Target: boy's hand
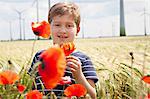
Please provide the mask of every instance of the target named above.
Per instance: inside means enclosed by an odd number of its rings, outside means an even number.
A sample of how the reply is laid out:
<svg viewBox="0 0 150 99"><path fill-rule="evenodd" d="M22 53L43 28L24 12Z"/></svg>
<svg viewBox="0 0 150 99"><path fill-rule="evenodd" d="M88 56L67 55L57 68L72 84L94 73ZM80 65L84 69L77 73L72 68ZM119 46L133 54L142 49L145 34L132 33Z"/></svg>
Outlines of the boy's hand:
<svg viewBox="0 0 150 99"><path fill-rule="evenodd" d="M73 74L73 75L75 79L78 78L79 78L79 77L82 73L82 69L80 60L76 57L74 56L68 56L66 57L67 65L70 69Z"/></svg>

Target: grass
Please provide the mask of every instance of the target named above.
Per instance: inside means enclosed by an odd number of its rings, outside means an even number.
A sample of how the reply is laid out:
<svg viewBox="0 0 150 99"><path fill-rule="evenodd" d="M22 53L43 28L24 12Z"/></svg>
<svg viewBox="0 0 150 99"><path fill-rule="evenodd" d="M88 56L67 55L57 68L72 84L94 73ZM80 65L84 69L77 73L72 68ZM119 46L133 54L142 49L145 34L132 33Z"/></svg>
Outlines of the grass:
<svg viewBox="0 0 150 99"><path fill-rule="evenodd" d="M77 49L85 53L89 56L90 56L93 62L99 77L99 81L97 84L97 94L99 99L139 99L139 97L144 97L147 93L149 89L147 84L140 80L142 76L145 75L149 74L150 70L150 38L149 36L145 37L139 37L141 36L137 37L121 37L105 38L83 39L76 39L76 45ZM4 42L0 42L0 67L8 65L7 60L11 60L21 67L24 66L30 67L31 62L34 55L37 51L42 49L46 49L51 46L52 46L52 41L50 40L41 40L36 42L32 41L20 41ZM130 53L134 53L132 57ZM34 48L33 46L34 43Z"/></svg>

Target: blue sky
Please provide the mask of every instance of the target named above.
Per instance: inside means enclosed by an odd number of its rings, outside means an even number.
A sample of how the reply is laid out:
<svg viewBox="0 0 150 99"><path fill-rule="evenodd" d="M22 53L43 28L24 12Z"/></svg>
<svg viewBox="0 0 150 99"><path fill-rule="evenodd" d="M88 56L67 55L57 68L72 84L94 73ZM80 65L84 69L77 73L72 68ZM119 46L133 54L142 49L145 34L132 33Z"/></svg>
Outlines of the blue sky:
<svg viewBox="0 0 150 99"><path fill-rule="evenodd" d="M121 0L51 0L51 5L52 5L58 2L64 2L62 1L69 2L74 2L80 7L81 17L81 30L78 37L82 37L82 33L84 33L85 37L93 37L114 36L119 36L119 1ZM19 16L15 10L19 11L23 11L21 15L24 20L24 24L22 19L22 32L23 34L23 29L25 29L25 37L28 39L34 38L34 34L32 33L31 26L31 22L36 22L36 4L32 4L34 0L0 0L0 40L9 40L10 38L10 24L11 22L11 27L12 35L13 39L19 39L20 32L19 21ZM147 34L150 34L150 0L124 0L125 14L126 35L144 35L144 6L146 9L146 22ZM48 8L48 0L39 0L39 19L40 21L47 20Z"/></svg>

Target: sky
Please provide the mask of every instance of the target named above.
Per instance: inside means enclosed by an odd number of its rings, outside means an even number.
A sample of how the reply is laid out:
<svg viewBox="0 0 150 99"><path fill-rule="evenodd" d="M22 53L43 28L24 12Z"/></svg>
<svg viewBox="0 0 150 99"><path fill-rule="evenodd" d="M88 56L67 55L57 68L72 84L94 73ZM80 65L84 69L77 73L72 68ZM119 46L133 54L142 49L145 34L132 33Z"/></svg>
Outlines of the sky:
<svg viewBox="0 0 150 99"><path fill-rule="evenodd" d="M119 13L120 6L119 5L120 0L49 0L51 1L50 6L51 6L58 2L74 2L79 6L81 15L81 22L80 27L81 25L81 30L78 36L78 37L82 37L84 33L84 37L96 37L119 36L119 28L120 24ZM22 39L25 37L25 39L31 39L35 38L31 28L31 22L36 22L37 20L37 13L36 4L35 0L0 0L0 40L10 40L11 38L15 40L20 38L20 28L19 21L20 23L18 11L19 12L21 12L21 27ZM126 33L127 36L134 35L144 35L144 7L145 9L145 20L146 33L150 35L150 0L124 0L125 23ZM39 0L39 21L47 20L48 12L48 0ZM24 37L23 33L26 33Z"/></svg>

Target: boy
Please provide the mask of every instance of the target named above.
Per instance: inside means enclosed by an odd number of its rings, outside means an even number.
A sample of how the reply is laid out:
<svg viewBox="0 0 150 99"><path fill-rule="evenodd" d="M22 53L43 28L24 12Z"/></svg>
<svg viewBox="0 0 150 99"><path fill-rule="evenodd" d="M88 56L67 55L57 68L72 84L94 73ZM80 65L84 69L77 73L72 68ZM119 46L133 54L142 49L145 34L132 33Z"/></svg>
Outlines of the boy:
<svg viewBox="0 0 150 99"><path fill-rule="evenodd" d="M51 30L53 42L53 44L57 44L61 45L63 43L69 42L73 42L75 38L80 30L80 17L79 10L78 6L72 3L58 3L51 7L51 8L49 11L48 20L51 26ZM86 87L88 94L93 98L91 99L96 99L96 95L95 84L98 80L95 70L91 61L89 57L82 53L77 51L74 51L71 55L66 57L67 63L67 67L68 67L65 72L65 75L63 76L70 76L72 81L72 83L77 83L81 84ZM47 94L51 91L52 91L56 94L57 98L61 98L63 91L67 86L68 85L62 86L64 85L56 85L58 86L51 90L47 89L44 89L45 94ZM34 58L30 70L29 68L29 73L31 72L34 65L39 59L39 55L44 51L37 52ZM40 78L40 77L37 73L37 76L35 80L36 81L37 89L37 90L42 91L42 89L41 85L42 85L39 80Z"/></svg>

